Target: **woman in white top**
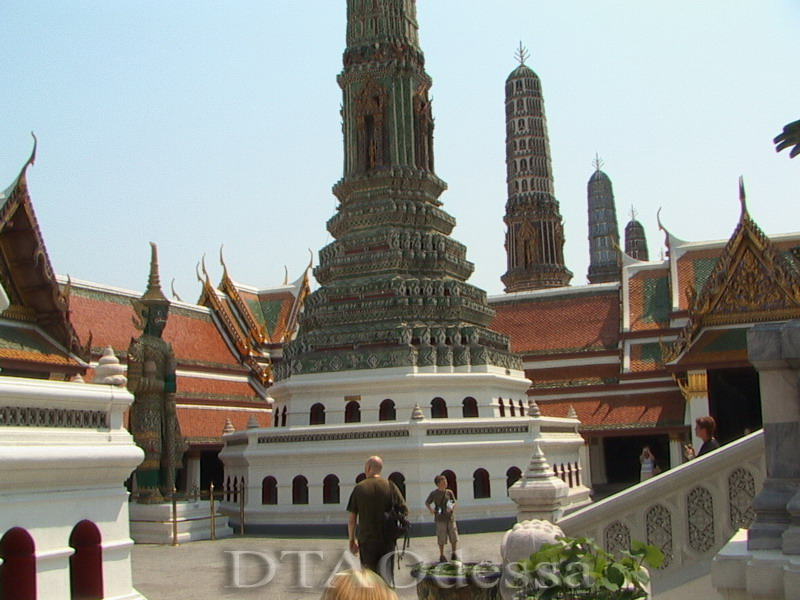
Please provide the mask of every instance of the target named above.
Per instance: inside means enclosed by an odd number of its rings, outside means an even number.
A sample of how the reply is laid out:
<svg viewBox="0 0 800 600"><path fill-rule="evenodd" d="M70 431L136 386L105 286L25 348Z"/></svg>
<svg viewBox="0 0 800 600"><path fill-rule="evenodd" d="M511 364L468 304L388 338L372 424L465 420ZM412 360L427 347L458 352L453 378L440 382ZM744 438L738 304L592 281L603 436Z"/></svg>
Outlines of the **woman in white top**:
<svg viewBox="0 0 800 600"><path fill-rule="evenodd" d="M655 460L653 455L648 446L645 446L639 458L641 464L640 481L644 481L650 478L654 475L655 467Z"/></svg>

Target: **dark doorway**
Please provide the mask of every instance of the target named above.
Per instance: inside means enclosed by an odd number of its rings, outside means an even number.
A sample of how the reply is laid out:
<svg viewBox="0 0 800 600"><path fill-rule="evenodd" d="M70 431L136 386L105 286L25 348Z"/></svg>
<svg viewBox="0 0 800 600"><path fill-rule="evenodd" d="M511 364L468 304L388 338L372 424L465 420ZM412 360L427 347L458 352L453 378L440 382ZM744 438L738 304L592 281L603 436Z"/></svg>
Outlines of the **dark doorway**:
<svg viewBox="0 0 800 600"><path fill-rule="evenodd" d="M710 413L717 423L717 439L724 444L762 427L761 403L758 373L753 367L734 369L717 369L708 371L708 388Z"/></svg>
<svg viewBox="0 0 800 600"><path fill-rule="evenodd" d="M211 482L213 482L216 489L222 489L224 478L224 465L218 456L219 450L205 450L200 453L200 486L202 491L207 491Z"/></svg>
<svg viewBox="0 0 800 600"><path fill-rule="evenodd" d="M655 457L657 466L664 470L670 467L669 460L669 436L663 433L662 435L640 436L608 437L603 438L605 456L606 472L609 483L634 483L640 480L640 466L639 458L645 445L648 446Z"/></svg>

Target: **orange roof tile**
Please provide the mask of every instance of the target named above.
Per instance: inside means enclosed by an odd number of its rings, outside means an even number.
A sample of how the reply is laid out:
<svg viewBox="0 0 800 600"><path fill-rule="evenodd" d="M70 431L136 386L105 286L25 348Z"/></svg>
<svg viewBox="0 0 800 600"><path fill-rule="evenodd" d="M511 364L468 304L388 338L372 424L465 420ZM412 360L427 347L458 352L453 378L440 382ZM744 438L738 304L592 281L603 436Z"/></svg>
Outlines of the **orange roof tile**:
<svg viewBox="0 0 800 600"><path fill-rule="evenodd" d="M654 427L674 427L683 425L684 411L684 400L677 388L674 392L650 393L646 397L641 395L623 396L612 396L610 404L608 399L573 399L566 401L540 401L538 404L543 415L547 416L566 417L570 407L574 408L581 423L581 429L620 429Z"/></svg>
<svg viewBox="0 0 800 600"><path fill-rule="evenodd" d="M617 348L620 319L618 289L592 293L572 294L568 291L561 295L523 298L515 301L491 303L496 313L490 327L511 337L511 351L525 354L551 354L561 352L577 352Z"/></svg>
<svg viewBox="0 0 800 600"><path fill-rule="evenodd" d="M77 287L74 283L70 300L71 319L79 336L85 343L91 333L93 348L102 348L110 344L117 351L127 350L131 340L142 333L132 325L133 311L129 296ZM242 368L239 361L230 350L210 315L201 310L191 310L180 306L172 305L163 338L172 344L178 363Z"/></svg>
<svg viewBox="0 0 800 600"><path fill-rule="evenodd" d="M183 437L193 441L216 441L221 444L223 431L227 419L229 419L236 430L246 429L249 418L254 416L261 427L269 427L271 423L271 413L253 409L232 409L212 407L205 407L201 408L178 404L177 413Z"/></svg>

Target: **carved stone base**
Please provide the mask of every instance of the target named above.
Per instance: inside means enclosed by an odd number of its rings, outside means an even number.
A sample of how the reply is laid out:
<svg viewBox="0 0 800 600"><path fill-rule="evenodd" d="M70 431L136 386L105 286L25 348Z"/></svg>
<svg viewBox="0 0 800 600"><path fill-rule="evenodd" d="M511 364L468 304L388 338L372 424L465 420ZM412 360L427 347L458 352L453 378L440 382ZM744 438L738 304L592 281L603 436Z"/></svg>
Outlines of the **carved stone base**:
<svg viewBox="0 0 800 600"><path fill-rule="evenodd" d="M780 550L753 550L747 548L747 530L739 530L730 541L715 557L711 569L712 584L724 600L752 600L769 598L771 600L793 600L797 598L797 592L800 588L800 557L784 555Z"/></svg>
<svg viewBox="0 0 800 600"><path fill-rule="evenodd" d="M130 534L135 543L164 544L173 544L173 522L172 507L170 503L155 505L148 505L132 503L129 505L130 519ZM177 543L211 539L211 529L210 506L208 502L179 502L176 506L177 536ZM220 538L232 536L234 532L228 523L228 517L217 513L215 520L215 537Z"/></svg>

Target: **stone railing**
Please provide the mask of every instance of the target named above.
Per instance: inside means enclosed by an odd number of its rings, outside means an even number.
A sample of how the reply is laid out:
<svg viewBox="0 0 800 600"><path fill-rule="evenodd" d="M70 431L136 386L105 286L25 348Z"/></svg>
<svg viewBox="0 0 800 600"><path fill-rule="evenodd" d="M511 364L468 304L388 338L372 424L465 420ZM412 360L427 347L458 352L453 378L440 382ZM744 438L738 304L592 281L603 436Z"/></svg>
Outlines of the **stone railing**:
<svg viewBox="0 0 800 600"><path fill-rule="evenodd" d="M758 431L705 455L566 516L557 523L567 536L589 536L612 553L629 548L633 539L658 546L665 554L665 564L653 573L654 582L698 564L707 564L737 529L749 527L754 518L752 503L765 478L765 455L762 431Z"/></svg>

